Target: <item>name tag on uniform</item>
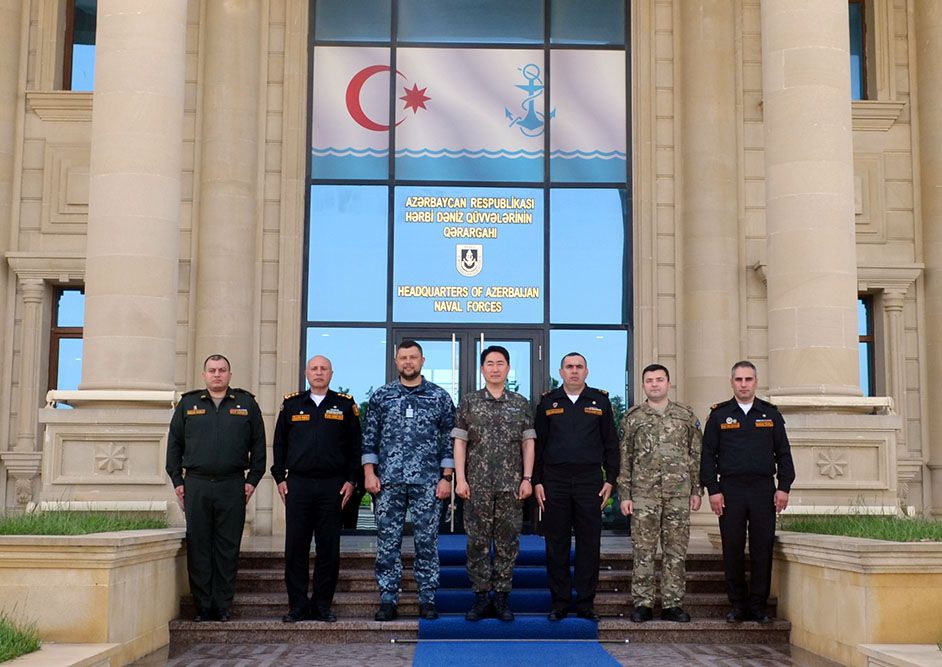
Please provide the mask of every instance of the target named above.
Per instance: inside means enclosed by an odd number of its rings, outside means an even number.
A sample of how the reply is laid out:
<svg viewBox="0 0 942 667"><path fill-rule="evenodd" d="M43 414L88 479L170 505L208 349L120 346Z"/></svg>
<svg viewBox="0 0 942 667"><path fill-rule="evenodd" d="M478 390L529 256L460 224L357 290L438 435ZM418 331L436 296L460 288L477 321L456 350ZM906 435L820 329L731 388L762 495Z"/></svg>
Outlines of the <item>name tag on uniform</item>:
<svg viewBox="0 0 942 667"><path fill-rule="evenodd" d="M334 408L331 409L326 411L324 415L326 419L333 420L339 420L341 421L345 418L341 410Z"/></svg>
<svg viewBox="0 0 942 667"><path fill-rule="evenodd" d="M229 414L234 415L244 416L248 416L248 410L243 408L233 408L229 410Z"/></svg>
<svg viewBox="0 0 942 667"><path fill-rule="evenodd" d="M740 429L740 425L737 421L732 423L721 423L720 426L721 430L736 429Z"/></svg>
<svg viewBox="0 0 942 667"><path fill-rule="evenodd" d="M311 416L308 414L297 414L291 416L291 422L303 422L310 421Z"/></svg>
<svg viewBox="0 0 942 667"><path fill-rule="evenodd" d="M405 413L405 417L411 420L414 416L414 409L410 406L406 408Z"/></svg>
<svg viewBox="0 0 942 667"><path fill-rule="evenodd" d="M603 414L603 410L597 407L587 407L583 409L585 413L588 414L600 416Z"/></svg>
<svg viewBox="0 0 942 667"><path fill-rule="evenodd" d="M186 415L189 416L202 415L206 413L206 409L198 409L194 407L194 408L186 411Z"/></svg>
<svg viewBox="0 0 942 667"><path fill-rule="evenodd" d="M550 408L552 409L547 409L545 413L546 416L550 416L558 414L563 414L565 409L561 408Z"/></svg>
<svg viewBox="0 0 942 667"><path fill-rule="evenodd" d="M756 420L755 425L758 428L773 428L774 422L768 418L764 420Z"/></svg>

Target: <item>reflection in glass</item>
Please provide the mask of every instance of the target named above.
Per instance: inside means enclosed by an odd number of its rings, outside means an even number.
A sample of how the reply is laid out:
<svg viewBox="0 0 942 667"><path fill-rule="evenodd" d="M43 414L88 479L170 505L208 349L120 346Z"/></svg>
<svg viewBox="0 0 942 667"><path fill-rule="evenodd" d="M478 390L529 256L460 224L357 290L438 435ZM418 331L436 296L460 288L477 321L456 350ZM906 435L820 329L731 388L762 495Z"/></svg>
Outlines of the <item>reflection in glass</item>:
<svg viewBox="0 0 942 667"><path fill-rule="evenodd" d="M627 400L626 377L628 354L628 332L623 330L554 330L550 332L549 359L551 386L555 387L561 384L559 369L562 356L570 352L579 352L586 358L589 374L586 382L590 386L608 391L617 413L618 409L616 398L620 399L623 410Z"/></svg>
<svg viewBox="0 0 942 667"><path fill-rule="evenodd" d="M59 296L57 307L57 317L56 326L61 327L82 327L84 318L84 304L85 298L82 290L68 289L63 289Z"/></svg>
<svg viewBox="0 0 942 667"><path fill-rule="evenodd" d="M422 347L425 360L422 373L425 379L440 386L450 394L453 402L456 406L460 399L460 342L448 340L417 340Z"/></svg>
<svg viewBox="0 0 942 667"><path fill-rule="evenodd" d="M306 353L305 360L317 354L325 356L331 360L333 371L331 388L338 391L342 388L353 396L355 401L361 403L367 400L372 391L385 384L386 362L386 329L371 328L310 327L307 331ZM306 382L302 379L298 389L306 388Z"/></svg>
<svg viewBox="0 0 942 667"><path fill-rule="evenodd" d="M626 265L625 246L628 232L627 203L625 191L612 189L553 189L550 198L550 320L554 323L584 323L621 324L627 321L627 296L630 292L630 281Z"/></svg>
<svg viewBox="0 0 942 667"><path fill-rule="evenodd" d="M387 214L387 188L382 186L314 185L311 189L311 197L307 315L308 321L386 321Z"/></svg>
<svg viewBox="0 0 942 667"><path fill-rule="evenodd" d="M398 41L403 42L427 42L450 43L460 42L507 43L538 43L543 41L543 0L517 0L511 2L497 0L400 0L398 8Z"/></svg>
<svg viewBox="0 0 942 667"><path fill-rule="evenodd" d="M625 0L593 0L590 11L586 11L586 0L552 0L551 13L551 30L550 39L552 44L584 44L617 45L625 44Z"/></svg>
<svg viewBox="0 0 942 667"><path fill-rule="evenodd" d="M347 41L389 41L391 25L390 3L386 0L317 0L316 4L314 28L316 40Z"/></svg>
<svg viewBox="0 0 942 667"><path fill-rule="evenodd" d="M858 299L858 336L867 336L871 334L870 327L869 300L865 299Z"/></svg>
<svg viewBox="0 0 942 667"><path fill-rule="evenodd" d="M73 25L71 59L71 79L69 83L69 89L73 91L94 91L94 71L97 16L97 0L74 0Z"/></svg>
<svg viewBox="0 0 942 667"><path fill-rule="evenodd" d="M873 396L871 380L871 376L872 372L870 360L870 351L871 343L863 342L858 343L859 351L860 385L863 396Z"/></svg>
<svg viewBox="0 0 942 667"><path fill-rule="evenodd" d="M864 32L863 17L864 7L862 2L850 2L848 6L849 14L850 56L851 90L851 100L863 100L865 87L864 50Z"/></svg>
<svg viewBox="0 0 942 667"><path fill-rule="evenodd" d="M59 338L58 349L56 390L77 390L81 379L83 342L82 338ZM67 409L72 407L64 403L57 403L55 407Z"/></svg>
<svg viewBox="0 0 942 667"><path fill-rule="evenodd" d="M521 394L532 401L534 397L531 388L531 345L530 341L492 339L486 338L484 344L486 348L492 345L499 345L505 347L510 355L510 369L507 380L507 387L511 390ZM475 358L478 370L475 387L480 390L485 384L483 376L480 372L480 358L481 348L480 339L475 339Z"/></svg>

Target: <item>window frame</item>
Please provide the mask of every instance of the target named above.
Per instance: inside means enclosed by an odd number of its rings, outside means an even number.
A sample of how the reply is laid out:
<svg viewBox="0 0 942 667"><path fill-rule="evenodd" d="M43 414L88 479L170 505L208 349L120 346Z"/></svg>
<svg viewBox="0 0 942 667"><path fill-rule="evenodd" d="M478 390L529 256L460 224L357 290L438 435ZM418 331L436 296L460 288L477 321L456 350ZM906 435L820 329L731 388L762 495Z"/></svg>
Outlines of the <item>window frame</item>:
<svg viewBox="0 0 942 667"><path fill-rule="evenodd" d="M865 344L867 351L867 362L869 367L867 396L876 396L876 340L874 322L874 308L875 304L874 295L867 293L858 294L858 302L863 304L866 312L866 322L865 329L866 333L860 335L858 323L858 344Z"/></svg>
<svg viewBox="0 0 942 667"><path fill-rule="evenodd" d="M47 389L52 390L58 389L58 375L60 346L61 340L74 339L82 339L84 335L84 327L66 327L58 325L59 307L60 299L65 291L78 291L84 295L85 290L84 286L80 287L60 285L53 285L52 308L50 325L49 360L48 367Z"/></svg>

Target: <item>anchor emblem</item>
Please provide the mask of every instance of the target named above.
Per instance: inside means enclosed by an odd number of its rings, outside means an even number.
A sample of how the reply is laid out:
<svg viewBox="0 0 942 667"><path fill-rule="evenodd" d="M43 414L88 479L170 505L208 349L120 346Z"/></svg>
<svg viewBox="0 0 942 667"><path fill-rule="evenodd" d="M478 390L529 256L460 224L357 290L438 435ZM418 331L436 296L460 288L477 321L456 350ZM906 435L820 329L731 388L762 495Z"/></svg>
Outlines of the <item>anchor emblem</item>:
<svg viewBox="0 0 942 667"><path fill-rule="evenodd" d="M530 137L538 137L544 132L545 124L544 114L537 110L535 101L543 95L544 87L541 77L541 68L535 64L531 63L519 69L523 77L527 80L527 84L517 84L516 87L524 91L528 96L521 102L521 107L525 113L516 117L511 110L505 107L505 115L510 121L509 127L518 126L524 135ZM550 119L555 118L556 110L552 109L549 114Z"/></svg>

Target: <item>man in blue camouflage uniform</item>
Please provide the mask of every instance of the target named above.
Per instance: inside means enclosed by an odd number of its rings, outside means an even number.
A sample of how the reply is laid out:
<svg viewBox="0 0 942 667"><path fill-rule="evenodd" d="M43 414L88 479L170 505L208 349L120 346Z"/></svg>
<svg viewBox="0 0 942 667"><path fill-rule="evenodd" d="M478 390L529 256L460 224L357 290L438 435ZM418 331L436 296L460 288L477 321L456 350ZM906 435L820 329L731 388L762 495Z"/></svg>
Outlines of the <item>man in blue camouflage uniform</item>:
<svg viewBox="0 0 942 667"><path fill-rule="evenodd" d="M395 361L399 379L376 390L370 399L363 439L364 488L375 496L378 537L375 571L382 602L375 618L378 622L396 619L402 569L401 548L406 512L411 509L415 550L414 573L418 589L420 618L432 621L438 617L434 601L439 581L439 567L437 544L440 501L450 496L454 463L450 434L454 424L454 407L450 395L442 388L425 380L421 373L424 360L421 345L408 339L397 346Z"/></svg>
<svg viewBox="0 0 942 667"><path fill-rule="evenodd" d="M487 386L462 398L452 435L455 439L456 494L465 500L465 524L467 531L467 569L475 596L473 605L464 618L475 622L491 611L502 621L512 621L515 617L508 605L514 563L518 554L522 517L522 502L531 495L535 431L532 427L529 401L520 394L506 389L505 385L510 370L509 353L506 348L494 345L481 352L481 371ZM488 596L492 589L494 593L493 605Z"/></svg>

